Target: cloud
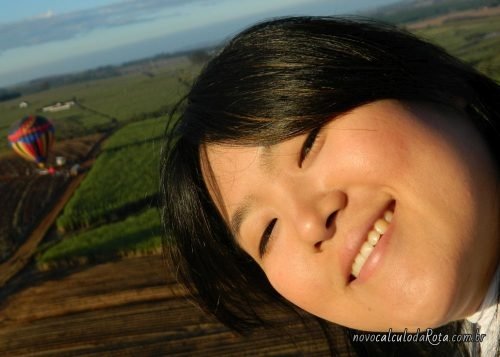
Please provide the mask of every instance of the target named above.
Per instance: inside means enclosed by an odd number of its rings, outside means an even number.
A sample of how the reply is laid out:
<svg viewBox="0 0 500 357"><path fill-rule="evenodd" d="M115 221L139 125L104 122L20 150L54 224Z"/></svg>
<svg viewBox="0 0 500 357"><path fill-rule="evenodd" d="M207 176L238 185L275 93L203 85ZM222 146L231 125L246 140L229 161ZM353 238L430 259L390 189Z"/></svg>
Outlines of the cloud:
<svg viewBox="0 0 500 357"><path fill-rule="evenodd" d="M55 15L53 11L49 9L45 12L36 16L32 18L34 19L47 19L53 17Z"/></svg>
<svg viewBox="0 0 500 357"><path fill-rule="evenodd" d="M123 0L110 5L60 14L56 14L51 10L32 18L12 23L0 24L0 53L10 49L54 41L70 39L96 29L121 26L150 21L157 18L160 10L179 7L187 4L198 3L213 3L213 0Z"/></svg>

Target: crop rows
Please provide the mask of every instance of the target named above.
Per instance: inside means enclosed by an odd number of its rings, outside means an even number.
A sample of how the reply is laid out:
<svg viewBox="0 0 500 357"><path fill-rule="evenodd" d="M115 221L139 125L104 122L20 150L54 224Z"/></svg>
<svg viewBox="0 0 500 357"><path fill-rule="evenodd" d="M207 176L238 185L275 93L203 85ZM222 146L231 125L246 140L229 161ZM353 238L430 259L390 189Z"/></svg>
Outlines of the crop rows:
<svg viewBox="0 0 500 357"><path fill-rule="evenodd" d="M113 136L108 139L104 145L104 149L108 151L115 150L134 144L136 144L161 138L164 133L165 123L165 119L161 118L156 119L151 119L129 124L115 133Z"/></svg>
<svg viewBox="0 0 500 357"><path fill-rule="evenodd" d="M35 165L11 154L0 157L0 213L0 257L0 261L7 259L24 240L29 232L47 211L64 190L68 181L67 175L63 174L52 176L40 176L35 173ZM57 143L54 149L54 155L61 155L65 156L69 164L80 162L87 157L88 153L102 135L94 135Z"/></svg>
<svg viewBox="0 0 500 357"><path fill-rule="evenodd" d="M0 261L2 261L8 257L13 251L18 243L16 237L18 237L19 233L13 225L13 220L18 204L18 197L20 197L25 189L26 183L19 180L11 180L7 181L0 181L0 193L2 209L2 214L0 214Z"/></svg>
<svg viewBox="0 0 500 357"><path fill-rule="evenodd" d="M9 257L17 247L26 237L29 232L64 189L67 179L65 176L26 176L8 180L0 181L1 212L0 221L0 262Z"/></svg>
<svg viewBox="0 0 500 357"><path fill-rule="evenodd" d="M115 152L105 152L99 156L85 180L65 207L63 215L57 221L58 228L64 231L69 231L89 227L110 218L115 211L126 211L128 207L138 203L145 205L151 204L158 189L158 166L159 156L156 143L145 143L128 147ZM132 210L136 210L135 206Z"/></svg>
<svg viewBox="0 0 500 357"><path fill-rule="evenodd" d="M5 155L0 158L0 177L8 177L25 176L30 174L34 170L35 166L31 163L24 160L18 157L13 154L8 154L10 155Z"/></svg>
<svg viewBox="0 0 500 357"><path fill-rule="evenodd" d="M69 236L59 243L52 246L43 252L37 260L38 266L43 269L60 265L74 265L80 262L85 262L89 259L100 260L105 260L116 256L136 254L140 255L159 252L161 245L161 229L159 217L157 209L153 208L145 211L137 215L131 216L122 221L102 226Z"/></svg>
<svg viewBox="0 0 500 357"><path fill-rule="evenodd" d="M138 211L147 206L153 204L158 191L159 155L161 142L154 137L158 134L155 129L161 124L158 120L148 120L138 123L130 124L113 135L105 146L106 150L99 156L85 180L65 207L63 215L58 218L57 225L60 230L66 232L93 226L100 223L105 223L117 215L125 216Z"/></svg>

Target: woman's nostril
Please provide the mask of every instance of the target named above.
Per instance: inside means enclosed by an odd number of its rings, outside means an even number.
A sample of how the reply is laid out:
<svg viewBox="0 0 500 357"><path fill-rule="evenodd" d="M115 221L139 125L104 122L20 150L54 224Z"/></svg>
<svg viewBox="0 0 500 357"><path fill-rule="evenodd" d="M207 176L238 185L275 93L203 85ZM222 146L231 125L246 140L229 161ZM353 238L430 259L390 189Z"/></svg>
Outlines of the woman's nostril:
<svg viewBox="0 0 500 357"><path fill-rule="evenodd" d="M314 246L316 250L320 250L321 249L322 241L318 241L318 242L314 244Z"/></svg>
<svg viewBox="0 0 500 357"><path fill-rule="evenodd" d="M333 223L334 220L337 212L332 212L334 213L331 213L328 217L326 221L326 225L325 223L326 228L330 228Z"/></svg>

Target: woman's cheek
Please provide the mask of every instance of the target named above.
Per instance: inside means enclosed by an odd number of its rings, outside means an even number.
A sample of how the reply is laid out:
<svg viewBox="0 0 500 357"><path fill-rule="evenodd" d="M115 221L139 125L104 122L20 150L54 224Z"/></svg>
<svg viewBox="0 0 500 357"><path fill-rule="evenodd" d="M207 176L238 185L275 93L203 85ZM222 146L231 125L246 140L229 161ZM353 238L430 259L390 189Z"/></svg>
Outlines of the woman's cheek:
<svg viewBox="0 0 500 357"><path fill-rule="evenodd" d="M409 172L412 154L404 137L399 136L398 133L389 134L376 131L355 131L342 135L334 135L325 147L320 166L329 167L336 179L341 180L345 188L355 184L389 186L398 180L404 180L405 173Z"/></svg>
<svg viewBox="0 0 500 357"><path fill-rule="evenodd" d="M276 291L289 301L307 311L313 313L318 313L317 308L326 301L327 295L331 295L331 291L327 291L325 284L324 272L316 269L315 265L307 261L299 254L289 250L286 252L274 253L269 255L269 262L263 265L264 270L269 281ZM278 248L274 245L273 249Z"/></svg>

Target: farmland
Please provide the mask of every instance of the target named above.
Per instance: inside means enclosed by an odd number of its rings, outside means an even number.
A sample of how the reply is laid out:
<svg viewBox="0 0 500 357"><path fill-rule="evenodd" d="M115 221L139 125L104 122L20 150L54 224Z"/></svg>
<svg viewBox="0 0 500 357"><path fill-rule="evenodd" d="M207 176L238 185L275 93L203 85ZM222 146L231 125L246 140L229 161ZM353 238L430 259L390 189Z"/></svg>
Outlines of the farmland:
<svg viewBox="0 0 500 357"><path fill-rule="evenodd" d="M158 188L158 165L159 157L157 153L159 150L157 142L147 142L140 144L128 146L118 150L103 152L96 161L87 178L66 207L63 214L58 221L58 226L61 230L66 231L89 227L97 223L119 210L124 211L128 206L142 202L146 204L150 203Z"/></svg>
<svg viewBox="0 0 500 357"><path fill-rule="evenodd" d="M249 350L254 355L326 355L328 350L318 327L312 326L306 331L296 322L288 324L280 331L261 330L248 337L237 336L187 301L187 293L175 280L173 273L166 271L159 256L133 258L98 265L81 270L73 270L71 275L55 274L50 280L44 279L34 270L29 269L25 273L31 279L31 286L24 287L22 279L15 279L10 285L10 296L0 303L0 355L23 355L44 356L65 355L150 356L174 355L181 356L199 355L203 351L203 356L240 355ZM4 297L0 291L0 300Z"/></svg>
<svg viewBox="0 0 500 357"><path fill-rule="evenodd" d="M160 119L150 119L128 124L114 134L103 146L103 151L96 161L84 182L67 205L64 212L58 220L57 224L60 232L68 232L96 227L145 210L155 205L158 187L159 155L160 144L158 139L163 133L164 121ZM79 235L73 235L71 239L63 240L62 245L72 242L93 242L91 237L95 236L101 243L108 238L107 249L98 244L87 249L87 254L81 255L84 250L80 250L80 258L117 254L120 250L123 255L127 249L133 251L152 251L160 249L159 229L148 225L159 226L159 217L150 211L143 213L150 218L127 224L135 227L139 227L137 232L130 234L124 233L122 225L127 225L126 221L94 229ZM44 264L51 253L47 252L40 260L40 264ZM155 230L156 237L147 238L151 229ZM115 239L112 249L109 245L110 239ZM52 252L56 249L68 249L56 246L52 248ZM59 259L66 259L63 255L58 254ZM128 244L131 240L135 242L135 246ZM54 254L50 260L54 261ZM150 247L145 249L142 245ZM154 242L155 247L150 246Z"/></svg>
<svg viewBox="0 0 500 357"><path fill-rule="evenodd" d="M2 197L2 215L0 215L0 262L8 258L23 241L29 232L50 207L65 188L68 181L68 176L63 174L52 176L41 176L36 174L33 164L9 153L2 156L0 160L0 197ZM92 149L103 135L96 134L88 136L61 142L56 144L54 150L54 155L64 155L69 166L73 163L80 163L86 159Z"/></svg>
<svg viewBox="0 0 500 357"><path fill-rule="evenodd" d="M42 108L53 103L76 99L76 104L71 109L50 114L50 118L54 123L58 140L86 135L107 129L118 123L147 117L148 113L157 112L166 112L171 105L177 101L186 90L186 83L190 82L199 70L199 66L193 66L185 58L181 58L173 67L162 67L151 69L146 76L143 72L136 72L122 76L73 84L27 95L19 98L0 103L0 135L6 138L9 126L17 120L26 115L33 112L43 115ZM0 144L0 152L8 150L7 142L3 140ZM19 101L26 101L30 105L26 108L19 108Z"/></svg>
<svg viewBox="0 0 500 357"><path fill-rule="evenodd" d="M64 156L69 164L82 161L81 152L87 150L103 136L115 131L117 132L102 149L102 153L89 173L87 178L68 205L57 223L61 234L56 234L55 241L61 241L67 236L74 236L76 230L92 229L100 225L124 219L130 214L135 214L154 205L158 184L159 137L165 132L162 119L148 119L148 115L158 116L164 114L185 93L186 85L200 68L195 65L191 65L181 58L174 67L158 67L146 76L141 72L135 72L130 75L76 84L29 95L21 99L27 102L38 111L43 105L68 99L67 93L72 93L72 98L78 98L77 105L66 111L54 113L51 118L56 128L57 143L49 160L54 163L54 156ZM33 165L13 156L0 148L0 175L32 175L35 171ZM2 257L6 259L23 239L11 226L17 221L12 218L16 210L8 209L13 214L4 216L4 220L11 223L2 229L9 229L7 238L0 237ZM7 109L1 121L8 124L30 109L19 109L12 100L0 104L0 109ZM23 182L33 182L19 177L8 186L4 183L5 190L16 184L18 195L30 196L27 190L22 189ZM10 195L12 204L20 205L22 201L16 196ZM60 178L47 178L47 189ZM50 206L37 206L41 213ZM62 191L62 186L55 190L46 191L56 193ZM27 232L32 226L23 226ZM34 221L40 217L33 215ZM17 240L13 240L12 235L16 235Z"/></svg>
<svg viewBox="0 0 500 357"><path fill-rule="evenodd" d="M500 82L500 15L493 11L494 15L486 17L476 17L452 19L438 26L415 29L416 34L446 48L449 52L468 63L472 64L480 71Z"/></svg>
<svg viewBox="0 0 500 357"><path fill-rule="evenodd" d="M326 349L318 330L305 331L293 323L289 323L290 333L297 337L294 343L288 334L279 336L269 331L261 331L247 338L236 336L186 300L187 292L175 282L174 272L166 270L160 258L161 225L156 206L158 191L159 154L168 110L187 90L187 85L199 71L199 66L182 57L173 64L135 71L115 77L72 84L43 91L0 103L0 135L5 137L12 122L32 111L39 113L43 106L59 101L76 99L77 105L66 111L50 114L56 128L57 143L52 156L64 156L70 164L86 161L92 149L97 158L88 162L88 169L80 177L83 181L69 201L47 238L37 249L29 266L11 280L0 292L0 355L69 355L105 353L112 355L160 355L168 353L187 355L202 350L208 355L235 354L250 350L254 354L325 354ZM71 179L66 176L35 176L33 165L10 154L5 140L0 146L0 196L2 200L2 214L0 218L0 263L12 255L30 230L50 208ZM440 45L493 78L500 81L500 15L494 14L486 17L456 18L434 25L415 28L416 33ZM23 110L17 106L20 100L28 101L29 107Z"/></svg>
<svg viewBox="0 0 500 357"><path fill-rule="evenodd" d="M2 256L0 261L10 256L26 235L33 228L37 221L44 213L44 209L50 209L50 205L60 191L62 191L66 182L66 178L62 176L58 177L36 176L0 181L0 195L4 201L2 208L3 213L0 217L0 240Z"/></svg>
<svg viewBox="0 0 500 357"><path fill-rule="evenodd" d="M161 242L160 241L161 231L159 215L156 209L150 208L137 215L130 215L125 220L105 225L66 237L62 242L53 245L49 248L46 248L37 260L39 267L45 270L50 269L51 265L55 263L58 267L63 264L67 266L76 265L91 259L104 261L112 257L160 253Z"/></svg>

